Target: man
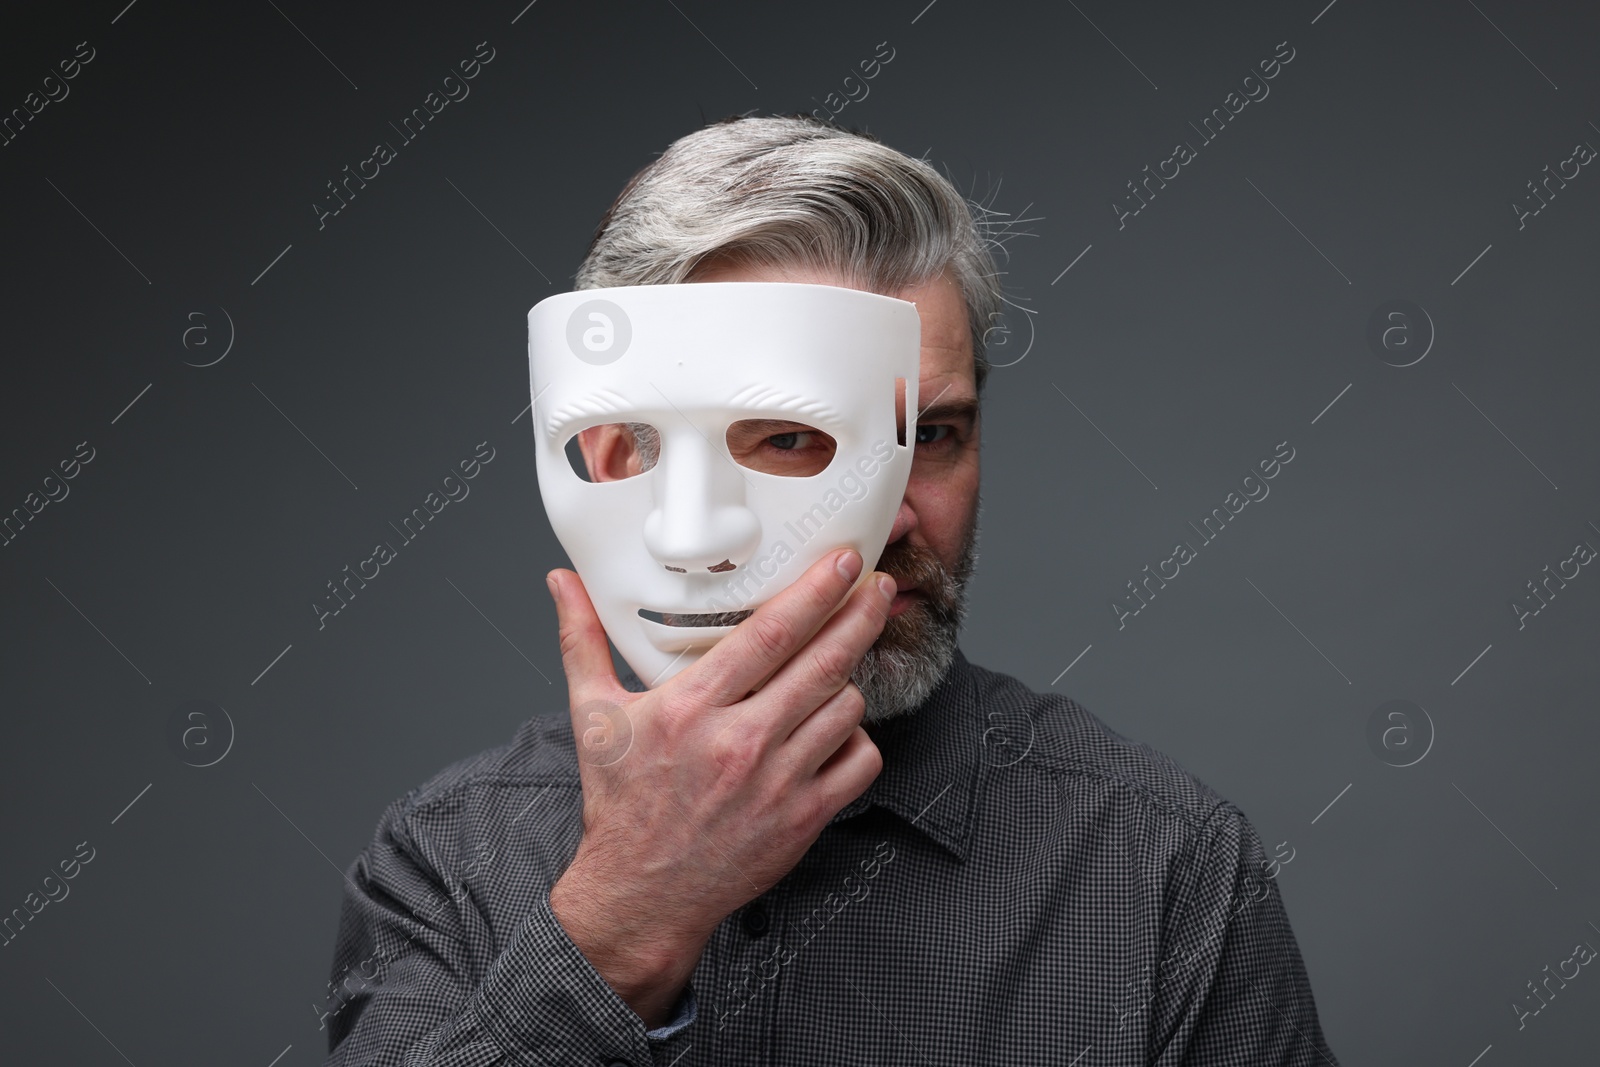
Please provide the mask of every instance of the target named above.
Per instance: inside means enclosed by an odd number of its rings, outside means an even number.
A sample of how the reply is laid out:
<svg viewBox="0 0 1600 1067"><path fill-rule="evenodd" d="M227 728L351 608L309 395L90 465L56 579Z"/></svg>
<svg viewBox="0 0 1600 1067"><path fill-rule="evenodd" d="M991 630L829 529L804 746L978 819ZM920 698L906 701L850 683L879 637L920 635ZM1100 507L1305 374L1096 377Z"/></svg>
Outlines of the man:
<svg viewBox="0 0 1600 1067"><path fill-rule="evenodd" d="M859 584L860 555L833 552L748 616L697 661L654 689L615 676L605 633L577 573L551 571L572 715L530 719L508 744L454 765L392 805L349 874L327 1015L332 1064L816 1064L820 1063L1333 1064L1262 843L1241 812L1160 754L1115 735L1078 704L968 663L955 645L977 541L982 337L1000 307L993 259L963 199L933 168L866 137L802 117L734 118L685 136L630 181L603 220L578 276L578 288L667 283L788 281L861 288L915 302L921 325L920 408L906 433L916 457L877 575ZM650 437L617 424L579 438L590 476L599 482L649 469ZM587 708L610 707L631 731L626 758L586 758ZM776 463L801 446L806 428L776 426L745 445Z"/></svg>

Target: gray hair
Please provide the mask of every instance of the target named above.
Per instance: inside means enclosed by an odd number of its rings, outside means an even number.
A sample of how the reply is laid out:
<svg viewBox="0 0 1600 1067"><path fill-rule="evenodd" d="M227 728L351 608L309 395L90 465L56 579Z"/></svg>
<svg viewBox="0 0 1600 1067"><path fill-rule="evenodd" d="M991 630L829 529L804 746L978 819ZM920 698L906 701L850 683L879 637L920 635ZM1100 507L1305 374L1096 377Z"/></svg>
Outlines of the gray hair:
<svg viewBox="0 0 1600 1067"><path fill-rule="evenodd" d="M577 289L684 282L712 259L764 266L801 266L839 271L854 286L885 294L923 283L950 269L964 296L972 338L976 386L981 392L989 370L984 337L1001 316L1003 300L991 249L1002 244L980 228L964 196L930 164L884 145L873 136L802 115L762 117L732 116L679 138L627 183L600 223L575 279Z"/></svg>

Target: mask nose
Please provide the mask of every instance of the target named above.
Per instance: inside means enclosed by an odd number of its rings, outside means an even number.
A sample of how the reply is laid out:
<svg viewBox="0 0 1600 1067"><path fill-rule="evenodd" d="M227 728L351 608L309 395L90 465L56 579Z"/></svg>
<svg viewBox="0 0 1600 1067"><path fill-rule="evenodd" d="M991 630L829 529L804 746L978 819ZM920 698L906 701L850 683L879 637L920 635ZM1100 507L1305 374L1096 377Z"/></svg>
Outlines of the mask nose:
<svg viewBox="0 0 1600 1067"><path fill-rule="evenodd" d="M760 546L761 523L745 503L745 484L739 467L691 429L666 441L655 470L655 506L646 519L643 534L647 550L667 569L689 573L744 564Z"/></svg>

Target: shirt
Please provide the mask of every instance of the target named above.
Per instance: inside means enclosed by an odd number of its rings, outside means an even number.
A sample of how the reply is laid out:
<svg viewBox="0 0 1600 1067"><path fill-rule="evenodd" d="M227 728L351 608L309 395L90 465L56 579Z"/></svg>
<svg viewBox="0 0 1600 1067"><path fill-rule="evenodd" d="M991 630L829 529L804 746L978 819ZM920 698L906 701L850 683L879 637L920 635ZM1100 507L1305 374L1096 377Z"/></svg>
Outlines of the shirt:
<svg viewBox="0 0 1600 1067"><path fill-rule="evenodd" d="M708 942L670 1023L650 1031L571 942L549 907L549 889L571 861L583 833L577 756L568 713L531 717L506 744L454 764L385 809L372 840L348 869L324 1021L334 1066L482 1067L499 1064L626 1065L1006 1064L1119 1065L1337 1065L1323 1038L1305 970L1262 844L1244 814L1164 755L1123 738L1065 695L1036 693L1015 678L973 665L960 652L935 691L917 710L869 727L885 765L865 793L836 814L795 868L770 890L725 918Z"/></svg>

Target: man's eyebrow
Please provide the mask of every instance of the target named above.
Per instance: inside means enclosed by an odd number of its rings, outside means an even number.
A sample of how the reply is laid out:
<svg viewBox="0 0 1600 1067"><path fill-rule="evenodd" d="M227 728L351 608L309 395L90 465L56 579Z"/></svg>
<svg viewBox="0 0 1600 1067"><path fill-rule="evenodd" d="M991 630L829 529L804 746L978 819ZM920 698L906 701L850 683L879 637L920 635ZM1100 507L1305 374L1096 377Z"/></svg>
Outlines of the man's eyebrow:
<svg viewBox="0 0 1600 1067"><path fill-rule="evenodd" d="M937 401L920 411L917 416L917 422L947 420L975 420L979 410L977 400L969 398L952 398L947 400Z"/></svg>
<svg viewBox="0 0 1600 1067"><path fill-rule="evenodd" d="M772 429L787 426L805 427L814 430L819 430L813 424L793 419L777 418L748 418L736 420L733 425L756 430Z"/></svg>

